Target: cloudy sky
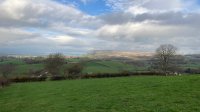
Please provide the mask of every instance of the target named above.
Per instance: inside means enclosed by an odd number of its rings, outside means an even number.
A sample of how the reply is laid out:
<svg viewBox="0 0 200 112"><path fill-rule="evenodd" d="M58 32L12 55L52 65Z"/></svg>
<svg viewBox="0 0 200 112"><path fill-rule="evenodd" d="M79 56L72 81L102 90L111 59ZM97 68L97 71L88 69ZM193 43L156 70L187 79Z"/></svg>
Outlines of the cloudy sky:
<svg viewBox="0 0 200 112"><path fill-rule="evenodd" d="M181 53L200 53L200 0L0 0L0 54L16 54L43 55L58 52L68 55L79 55L84 54L93 50L110 50L131 51L152 52L161 44L172 44L176 46Z"/></svg>

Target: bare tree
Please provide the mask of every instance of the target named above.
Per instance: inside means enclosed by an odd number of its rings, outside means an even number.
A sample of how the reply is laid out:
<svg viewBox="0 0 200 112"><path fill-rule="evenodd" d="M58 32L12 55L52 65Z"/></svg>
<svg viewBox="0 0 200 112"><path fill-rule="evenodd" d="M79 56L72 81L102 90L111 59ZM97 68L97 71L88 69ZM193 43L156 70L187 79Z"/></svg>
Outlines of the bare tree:
<svg viewBox="0 0 200 112"><path fill-rule="evenodd" d="M16 66L13 64L2 64L4 65L0 65L0 70L1 74L5 77L7 77L7 75L11 73L15 70Z"/></svg>
<svg viewBox="0 0 200 112"><path fill-rule="evenodd" d="M163 73L167 75L167 73L173 71L174 68L175 70L175 64L177 63L175 63L177 48L174 46L170 44L166 44L162 45L159 45L161 46L157 48L156 51L155 60L156 58L156 68L157 68L163 72Z"/></svg>
<svg viewBox="0 0 200 112"><path fill-rule="evenodd" d="M58 75L60 71L60 70L65 63L65 60L63 55L59 53L55 53L57 54L50 54L46 60L45 63L45 67L48 72L52 75Z"/></svg>

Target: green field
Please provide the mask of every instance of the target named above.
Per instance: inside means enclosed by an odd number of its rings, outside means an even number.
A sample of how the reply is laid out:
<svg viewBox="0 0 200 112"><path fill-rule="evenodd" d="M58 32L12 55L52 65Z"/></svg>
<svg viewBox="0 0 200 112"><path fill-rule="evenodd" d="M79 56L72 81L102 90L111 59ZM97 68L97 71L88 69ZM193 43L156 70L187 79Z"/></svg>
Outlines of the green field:
<svg viewBox="0 0 200 112"><path fill-rule="evenodd" d="M90 74L105 73L114 73L131 72L144 71L148 71L149 66L147 63L141 66L142 65L138 66L137 64L128 64L124 62L121 60L113 60L115 59L109 60L94 60L82 58L71 58L65 60L69 63L64 66L65 68L70 66L75 63L83 63L83 67L82 74L86 74L86 73ZM44 65L43 63L35 64L29 64L25 63L22 59L8 59L8 60L0 62L0 65L11 63L15 65L16 65L16 67L15 71L10 74L9 73L9 77L22 76L31 75L30 72L31 71L40 71L44 69ZM188 63L180 65L181 68L185 70L189 69L187 68L195 69L199 69L199 65L200 66L198 62L192 62ZM63 70L62 68L60 74L63 75Z"/></svg>
<svg viewBox="0 0 200 112"><path fill-rule="evenodd" d="M88 61L84 62L83 67L84 65L82 73L84 74L87 73L117 73L125 71L131 71L129 72L139 71L143 71L147 69L144 67L139 67L132 65L127 64L120 61L116 61L112 60L108 61L96 60L92 60L94 61ZM27 64L21 60L10 60L8 61L0 62L0 66L2 64L6 64L11 63L16 65L16 68L14 72L8 75L11 77L19 76L23 76L30 75L29 71L32 70L37 71L35 70L40 70L44 69L44 64ZM72 59L70 60L66 60L69 62L68 64L63 67L66 67L70 66L74 63L76 63L80 62L80 59ZM64 72L61 72L61 76L62 74Z"/></svg>
<svg viewBox="0 0 200 112"><path fill-rule="evenodd" d="M137 71L141 71L145 69L146 68L143 68L131 65L118 61L92 61L85 63L83 73L117 73L125 71L131 71L129 72Z"/></svg>
<svg viewBox="0 0 200 112"><path fill-rule="evenodd" d="M12 84L11 86L1 89L0 90L0 112L200 112L200 76L196 75L197 76L185 76L163 77L158 77L154 76L148 77L133 77L119 78L97 79L75 80L68 80L64 81L27 83Z"/></svg>

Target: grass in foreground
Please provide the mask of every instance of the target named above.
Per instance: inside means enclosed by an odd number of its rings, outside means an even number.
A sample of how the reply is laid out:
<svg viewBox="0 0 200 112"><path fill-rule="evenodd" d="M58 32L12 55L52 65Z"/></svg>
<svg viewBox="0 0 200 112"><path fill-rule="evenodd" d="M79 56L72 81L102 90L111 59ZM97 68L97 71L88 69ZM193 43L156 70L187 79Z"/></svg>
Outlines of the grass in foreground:
<svg viewBox="0 0 200 112"><path fill-rule="evenodd" d="M0 89L0 112L199 112L200 110L200 76L192 76L170 77L159 77L153 76L151 77L134 77L118 78L98 79L76 80L67 81L51 82L28 83L18 84L14 84L6 88Z"/></svg>

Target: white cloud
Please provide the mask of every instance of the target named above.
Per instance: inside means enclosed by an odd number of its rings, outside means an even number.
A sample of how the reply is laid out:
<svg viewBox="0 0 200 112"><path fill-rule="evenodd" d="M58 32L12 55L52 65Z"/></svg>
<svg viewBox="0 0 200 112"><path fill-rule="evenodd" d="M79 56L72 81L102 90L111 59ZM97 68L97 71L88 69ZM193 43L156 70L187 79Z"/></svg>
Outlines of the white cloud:
<svg viewBox="0 0 200 112"><path fill-rule="evenodd" d="M58 37L50 38L49 39L59 43L69 43L73 41L74 40L76 40L72 37L68 36L56 36Z"/></svg>
<svg viewBox="0 0 200 112"><path fill-rule="evenodd" d="M86 24L90 25L90 22L93 23L92 21L96 18L95 17L88 15L75 8L74 6L70 5L65 5L49 0L36 0L38 1L32 0L2 0L0 6L0 11L4 13L1 13L0 16L0 21L1 21L0 25L9 26L17 25L20 26L35 26L35 24L40 27L41 26L47 26L51 23L58 21L62 22L69 26L74 26L76 23L76 26L82 26L82 25L86 26Z"/></svg>
<svg viewBox="0 0 200 112"><path fill-rule="evenodd" d="M132 6L134 7L129 7L126 11L126 12L130 12L130 13L138 15L138 14L142 14L150 12L149 11L149 10L145 8L137 6Z"/></svg>
<svg viewBox="0 0 200 112"><path fill-rule="evenodd" d="M190 37L188 36L198 37L200 34L199 32L198 34L198 29L190 27L177 26L169 25L161 25L154 22L148 21L141 23L128 23L121 25L106 25L97 30L97 31L96 35L101 38L115 40L133 40L137 38L150 38L154 39L155 38L168 39L172 39L175 37Z"/></svg>
<svg viewBox="0 0 200 112"><path fill-rule="evenodd" d="M63 52L67 54L67 52L73 53L85 53L89 50L120 50L153 51L161 44L166 43L170 43L175 45L181 49L186 53L200 52L200 51L197 47L200 42L200 34L198 30L200 27L200 21L199 23L200 16L199 9L195 3L196 0L185 1L181 0L106 0L107 5L113 8L113 12L95 16L90 15L83 12L75 6L66 3L65 5L52 0L0 0L0 41L1 45L0 52L10 52L10 53L19 51L23 52L38 52L42 53L57 52ZM85 3L90 1L86 0L81 1Z"/></svg>
<svg viewBox="0 0 200 112"><path fill-rule="evenodd" d="M24 31L19 29L13 28L6 29L4 28L0 28L0 36L1 34L0 39L1 46L4 45L14 42L18 40L29 39L35 38L35 37L39 35L32 33Z"/></svg>
<svg viewBox="0 0 200 112"><path fill-rule="evenodd" d="M178 46L179 47L186 47L184 46L196 47L198 42L200 43L200 38L199 36L200 34L196 28L188 26L184 26L166 25L160 24L156 22L148 21L147 21L140 23L136 23L130 22L125 24L115 25L106 25L102 27L95 32L95 35L99 38L110 41L111 42L117 42L119 46L117 48L118 50L120 46L126 48L130 50L133 47L137 48L141 50L147 50L153 51L158 45L163 44L170 43ZM192 48L190 51L185 51L184 49L180 49L183 51L189 53L187 52L192 52ZM129 47L123 46L122 46L125 42L125 45L129 45ZM143 46L142 49L137 47L142 46ZM149 48L153 48L154 49L149 49Z"/></svg>
<svg viewBox="0 0 200 112"><path fill-rule="evenodd" d="M3 13L0 13L0 36L1 34L0 41L1 45L2 45L0 53L5 52L7 48L11 48L9 51L15 52L16 49L21 49L21 51L28 48L36 50L28 51L30 52L40 51L47 50L44 52L48 52L54 49L54 51L58 50L66 49L66 53L68 51L67 49L73 49L79 51L85 51L87 44L87 40L86 35L93 29L101 24L100 20L93 16L86 14L79 10L75 7L71 5L64 5L54 1L50 0L36 0L38 1L32 0L0 0L0 11ZM2 49L5 48L5 50ZM81 50L80 48L81 45Z"/></svg>

